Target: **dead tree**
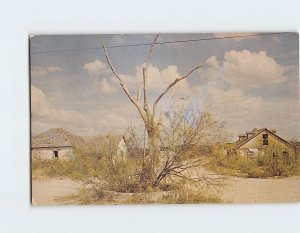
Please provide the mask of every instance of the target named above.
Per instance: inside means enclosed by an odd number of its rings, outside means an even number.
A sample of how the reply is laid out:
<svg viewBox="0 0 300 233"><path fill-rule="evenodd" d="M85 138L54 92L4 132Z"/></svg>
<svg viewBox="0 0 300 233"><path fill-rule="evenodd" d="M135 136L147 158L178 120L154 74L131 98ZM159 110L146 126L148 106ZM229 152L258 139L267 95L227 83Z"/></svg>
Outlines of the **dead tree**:
<svg viewBox="0 0 300 233"><path fill-rule="evenodd" d="M149 155L145 160L142 171L141 180L145 185L152 184L156 181L155 168L156 164L159 162L160 144L159 146L160 134L160 119L157 115L157 107L163 97L175 86L181 81L190 77L192 73L204 66L205 65L198 65L189 71L187 74L177 78L167 86L167 88L158 95L155 100L152 107L149 105L148 96L147 84L148 76L148 70L154 46L158 38L158 33L154 39L150 46L146 62L144 66L142 71L143 77L142 82L137 91L136 97L130 92L126 84L117 72L112 63L109 57L107 49L103 41L98 34L98 38L103 48L107 62L111 70L131 103L134 105L143 121L147 133L148 139L149 151ZM141 96L141 88L142 90L142 99Z"/></svg>

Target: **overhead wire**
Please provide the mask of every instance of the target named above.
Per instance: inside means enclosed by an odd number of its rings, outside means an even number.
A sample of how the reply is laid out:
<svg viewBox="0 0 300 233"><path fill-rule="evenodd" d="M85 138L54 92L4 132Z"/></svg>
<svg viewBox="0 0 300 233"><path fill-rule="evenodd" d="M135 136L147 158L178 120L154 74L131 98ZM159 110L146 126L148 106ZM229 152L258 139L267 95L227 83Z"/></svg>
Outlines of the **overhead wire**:
<svg viewBox="0 0 300 233"><path fill-rule="evenodd" d="M164 41L159 42L158 40L155 44L158 45L171 44L186 43L203 41L218 40L229 39L242 38L249 37L266 36L283 34L286 32L279 32L275 33L262 33L242 35L232 36L215 37L207 38L190 39L184 40ZM30 52L30 54L43 54L47 53L64 52L80 51L97 50L101 50L104 48L100 47L92 47L90 48L84 48L70 49L54 50L42 51ZM117 45L106 46L107 50L108 49L131 47L148 46L152 44L153 43L139 43L135 44L131 44Z"/></svg>

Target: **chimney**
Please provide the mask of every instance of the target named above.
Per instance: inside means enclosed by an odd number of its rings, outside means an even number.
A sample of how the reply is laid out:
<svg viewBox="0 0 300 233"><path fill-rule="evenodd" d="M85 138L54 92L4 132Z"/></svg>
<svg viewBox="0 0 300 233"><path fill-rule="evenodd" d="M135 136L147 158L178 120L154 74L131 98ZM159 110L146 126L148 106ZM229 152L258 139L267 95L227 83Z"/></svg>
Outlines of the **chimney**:
<svg viewBox="0 0 300 233"><path fill-rule="evenodd" d="M247 135L245 134L239 134L238 137L239 137L239 141L245 140L247 137Z"/></svg>
<svg viewBox="0 0 300 233"><path fill-rule="evenodd" d="M246 132L247 138L253 137L251 136L255 135L255 132L251 131L248 131Z"/></svg>
<svg viewBox="0 0 300 233"><path fill-rule="evenodd" d="M276 129L270 129L270 131L274 134L276 134Z"/></svg>

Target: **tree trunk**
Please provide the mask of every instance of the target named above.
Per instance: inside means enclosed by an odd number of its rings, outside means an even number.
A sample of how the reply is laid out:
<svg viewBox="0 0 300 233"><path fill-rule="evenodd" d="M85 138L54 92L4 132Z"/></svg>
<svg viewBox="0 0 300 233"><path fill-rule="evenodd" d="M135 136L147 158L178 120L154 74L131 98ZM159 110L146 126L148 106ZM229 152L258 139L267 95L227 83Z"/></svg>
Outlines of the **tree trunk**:
<svg viewBox="0 0 300 233"><path fill-rule="evenodd" d="M159 131L158 126L155 122L150 124L145 124L148 137L148 142L149 148L147 156L145 158L142 170L141 179L140 178L143 187L146 187L153 186L153 181L154 183L156 179L155 168L159 160L160 147L159 142Z"/></svg>

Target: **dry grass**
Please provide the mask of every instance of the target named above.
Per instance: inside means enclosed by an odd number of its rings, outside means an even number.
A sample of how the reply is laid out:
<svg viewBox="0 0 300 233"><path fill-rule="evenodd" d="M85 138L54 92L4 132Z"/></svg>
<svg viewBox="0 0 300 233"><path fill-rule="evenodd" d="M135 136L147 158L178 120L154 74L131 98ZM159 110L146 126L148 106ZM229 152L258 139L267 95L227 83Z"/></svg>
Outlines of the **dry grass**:
<svg viewBox="0 0 300 233"><path fill-rule="evenodd" d="M237 155L232 155L230 156L226 155L214 154L209 157L210 162L206 164L206 168L218 174L230 176L244 177L251 178L259 178L276 177L274 176L282 177L286 177L296 175L300 175L300 161L296 155L291 153L289 157L283 156L282 150L281 152L275 147L270 147L263 155L259 155L253 158L249 158Z"/></svg>
<svg viewBox="0 0 300 233"><path fill-rule="evenodd" d="M211 203L222 203L221 199L215 196L211 195L207 196L200 192L188 190L164 191L153 192L133 193L126 193L110 192L104 191L99 193L95 193L92 189L85 188L82 189L76 194L58 198L55 200L61 203L68 204L91 205L89 204L97 205L101 205L112 204L116 205L139 204L188 204Z"/></svg>
<svg viewBox="0 0 300 233"><path fill-rule="evenodd" d="M128 158L125 160L117 160L112 161L106 157L98 158L82 155L77 155L75 160L68 161L54 160L49 161L37 160L32 160L32 178L35 179L43 177L54 178L66 177L79 182L83 183L85 188L80 189L78 193L62 197L56 198L56 201L65 204L80 204L84 205L91 204L163 204L168 203L172 204L203 203L213 203L220 202L219 198L209 195L205 195L206 191L200 187L194 185L195 181L189 186L184 186L179 178L174 179L162 182L156 187L149 186L146 189L140 186L139 177L139 173L140 161L133 158ZM183 175L194 177L198 177L198 173L190 172Z"/></svg>

